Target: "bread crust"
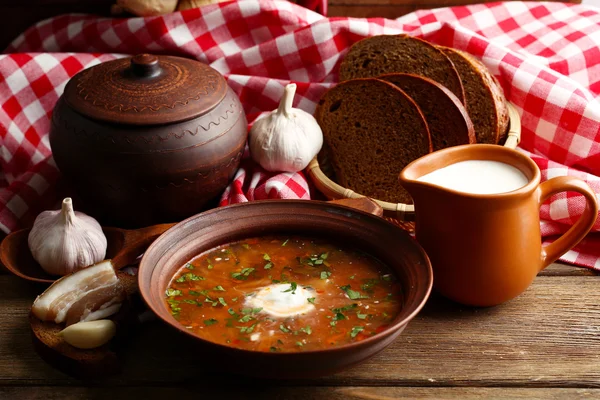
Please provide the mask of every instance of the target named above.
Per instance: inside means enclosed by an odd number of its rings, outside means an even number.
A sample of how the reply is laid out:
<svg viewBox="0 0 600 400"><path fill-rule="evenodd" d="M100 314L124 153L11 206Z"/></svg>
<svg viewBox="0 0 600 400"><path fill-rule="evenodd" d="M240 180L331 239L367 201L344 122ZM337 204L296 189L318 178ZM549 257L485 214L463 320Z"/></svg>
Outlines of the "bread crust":
<svg viewBox="0 0 600 400"><path fill-rule="evenodd" d="M472 111L474 104L479 105L483 104L480 99L473 98L474 92L465 91L467 112L471 115L475 128L478 143L504 144L509 128L509 116L507 102L501 87L496 79L489 71L483 63L470 54L460 50L441 46L437 46L453 60L455 65L463 59L463 65L470 67L470 72L469 76L460 73L460 68L457 67L465 88L470 85L466 80L478 80L480 85L485 88L485 92L492 106L483 113L488 118L493 118L493 131L489 133L487 132L482 132L482 125Z"/></svg>

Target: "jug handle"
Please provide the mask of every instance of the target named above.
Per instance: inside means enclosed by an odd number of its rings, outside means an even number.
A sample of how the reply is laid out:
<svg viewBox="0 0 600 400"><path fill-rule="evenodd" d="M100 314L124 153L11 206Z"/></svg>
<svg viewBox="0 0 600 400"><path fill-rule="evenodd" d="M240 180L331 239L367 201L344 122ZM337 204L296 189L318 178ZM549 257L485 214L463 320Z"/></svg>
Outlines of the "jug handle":
<svg viewBox="0 0 600 400"><path fill-rule="evenodd" d="M557 193L565 191L572 191L583 195L586 202L586 206L582 215L571 228L551 244L546 246L542 247L541 258L541 270L557 259L580 242L591 229L595 222L598 212L598 204L596 195L592 189L582 180L574 177L566 176L560 176L541 183L538 189L539 196L538 201L540 205L551 196Z"/></svg>

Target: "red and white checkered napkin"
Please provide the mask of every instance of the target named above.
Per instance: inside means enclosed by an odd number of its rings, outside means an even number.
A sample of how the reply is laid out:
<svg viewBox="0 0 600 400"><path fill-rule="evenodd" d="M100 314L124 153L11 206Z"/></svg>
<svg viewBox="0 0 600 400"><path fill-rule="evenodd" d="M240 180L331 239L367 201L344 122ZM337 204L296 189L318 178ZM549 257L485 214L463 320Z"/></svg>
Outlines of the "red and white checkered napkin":
<svg viewBox="0 0 600 400"><path fill-rule="evenodd" d="M79 15L66 15L41 22L18 37L0 58L0 164L0 229L9 231L30 223L38 212L55 204L63 188L48 145L48 134L50 113L67 80L81 69L121 55L148 52L190 56L207 63L223 73L240 98L251 122L261 113L275 108L286 84L291 81L298 83L295 106L312 113L321 94L337 80L336 70L347 49L358 40L367 36L406 32L436 43L465 50L481 58L500 81L508 98L517 108L522 117L522 149L530 154L541 169L544 178L560 175L580 176L600 193L600 76L600 9L559 3L508 2L414 12L397 20L375 19L327 18L286 1L246 1L221 3L154 18L108 19ZM267 174L246 158L233 183L223 194L221 204L268 198L309 198L309 186L303 174ZM565 231L583 211L582 196L561 193L541 208L542 230L546 239ZM594 233L562 260L600 270L600 233ZM593 229L600 232L600 220Z"/></svg>

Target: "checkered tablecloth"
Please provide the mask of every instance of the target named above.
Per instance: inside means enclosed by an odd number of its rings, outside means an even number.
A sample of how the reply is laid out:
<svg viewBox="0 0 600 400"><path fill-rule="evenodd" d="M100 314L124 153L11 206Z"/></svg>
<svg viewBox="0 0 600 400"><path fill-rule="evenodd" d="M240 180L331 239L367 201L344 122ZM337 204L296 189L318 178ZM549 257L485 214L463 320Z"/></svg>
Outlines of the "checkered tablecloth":
<svg viewBox="0 0 600 400"><path fill-rule="evenodd" d="M214 67L224 75L241 100L251 122L261 113L275 108L286 84L293 80L298 86L295 106L312 113L321 94L337 80L337 67L350 45L367 36L406 32L439 44L465 50L481 59L499 79L509 100L517 107L522 119L522 149L541 167L543 179L561 175L579 176L600 193L600 39L600 9L559 3L521 2L495 3L415 12L397 20L379 19L328 18L286 1L246 1L221 3L153 18L106 19L82 15L66 15L40 22L17 38L0 58L0 229L7 232L29 224L41 210L54 207L58 198L68 192L52 159L48 139L51 112L68 79L82 69L116 57L143 52L191 56ZM267 174L246 158L231 185L222 196L221 205L266 198L310 198L310 186L303 174ZM561 193L541 208L542 232L546 240L566 230L581 214L585 203L580 195ZM561 260L600 270L600 233L594 233ZM600 231L600 220L593 229Z"/></svg>

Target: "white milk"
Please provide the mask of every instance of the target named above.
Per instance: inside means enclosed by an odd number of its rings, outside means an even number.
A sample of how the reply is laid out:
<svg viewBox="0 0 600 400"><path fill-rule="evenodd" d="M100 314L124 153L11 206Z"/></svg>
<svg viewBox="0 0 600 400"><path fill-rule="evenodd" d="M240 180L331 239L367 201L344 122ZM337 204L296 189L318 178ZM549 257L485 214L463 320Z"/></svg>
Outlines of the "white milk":
<svg viewBox="0 0 600 400"><path fill-rule="evenodd" d="M527 177L518 169L508 164L496 161L482 160L469 160L456 163L434 171L419 178L418 181L427 182L450 189L463 192L475 194L492 194L509 192L520 188L526 185L528 181Z"/></svg>

